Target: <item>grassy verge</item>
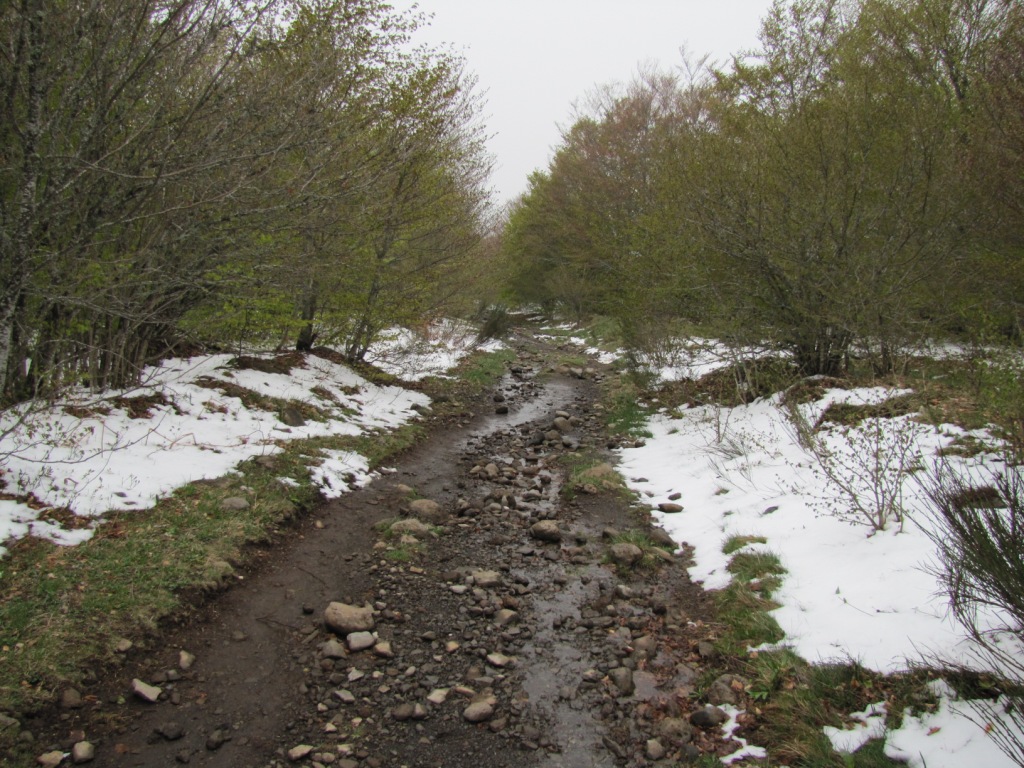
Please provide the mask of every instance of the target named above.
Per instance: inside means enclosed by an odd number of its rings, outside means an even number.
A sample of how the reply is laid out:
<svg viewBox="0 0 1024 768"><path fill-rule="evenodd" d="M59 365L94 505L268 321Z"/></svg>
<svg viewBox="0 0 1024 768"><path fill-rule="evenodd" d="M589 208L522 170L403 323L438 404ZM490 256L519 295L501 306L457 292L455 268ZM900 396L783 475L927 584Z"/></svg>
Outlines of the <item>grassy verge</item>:
<svg viewBox="0 0 1024 768"><path fill-rule="evenodd" d="M50 703L63 687L80 680L87 666L118 662L118 646L125 638L143 646L160 621L195 603L194 595L223 588L240 578L237 569L263 555L253 544L270 541L294 518L314 508L320 499L308 471L326 450L348 450L363 454L374 468L405 450L427 433L423 424L413 423L392 431L353 436L323 437L279 443L281 453L240 463L239 474L183 486L150 509L109 515L90 541L74 547L61 547L29 537L13 544L0 564L0 712L20 714ZM444 389L468 395L492 385L504 371L509 352L476 356L462 365L458 380L444 382ZM229 498L246 500L242 510L223 505Z"/></svg>
<svg viewBox="0 0 1024 768"><path fill-rule="evenodd" d="M652 408L644 403L646 395L629 376L620 376L611 379L604 389L602 396L602 403L604 407L605 419L609 432L614 435L633 437L651 437L651 433L647 428L647 423L652 413Z"/></svg>
<svg viewBox="0 0 1024 768"><path fill-rule="evenodd" d="M882 741L871 741L851 755L836 753L822 729L826 726L843 728L850 713L866 710L869 705L885 701L891 726L896 728L906 707L920 712L936 706L924 685L929 677L925 671L886 676L868 670L854 661L811 665L786 648L752 651L752 647L779 643L785 635L769 612L778 605L771 597L781 586L785 571L777 556L761 547L747 548L767 543L762 536L731 536L723 546L723 553L732 555L727 568L733 577L729 586L714 593L718 618L725 628L716 645L721 663L702 675L707 684L725 671L744 676L751 709L760 721L757 742L768 749L771 763L809 768L878 768L901 765L885 756Z"/></svg>

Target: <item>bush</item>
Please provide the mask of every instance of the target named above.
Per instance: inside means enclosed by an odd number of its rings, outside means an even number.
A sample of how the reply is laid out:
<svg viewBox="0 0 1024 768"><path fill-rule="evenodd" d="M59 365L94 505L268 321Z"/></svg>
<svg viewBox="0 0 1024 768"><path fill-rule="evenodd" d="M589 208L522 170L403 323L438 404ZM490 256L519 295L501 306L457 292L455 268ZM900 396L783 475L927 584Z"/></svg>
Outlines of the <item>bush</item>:
<svg viewBox="0 0 1024 768"><path fill-rule="evenodd" d="M476 319L481 325L477 335L477 343L481 343L490 339L500 339L509 335L513 326L513 318L507 307L503 304L491 304L482 306L477 312Z"/></svg>
<svg viewBox="0 0 1024 768"><path fill-rule="evenodd" d="M937 474L927 489L931 502L931 529L926 531L936 547L940 564L936 571L944 591L949 597L953 615L977 645L976 661L1001 678L1002 695L997 699L973 702L973 713L965 713L988 731L1006 755L1018 766L1024 766L1024 662L1016 653L1024 636L1024 554L1020 545L1024 524L1024 478L1020 468L1009 464L1002 473L989 472L983 478L955 471L946 464ZM953 671L966 672L962 665L953 665ZM993 625L992 616L1000 617Z"/></svg>

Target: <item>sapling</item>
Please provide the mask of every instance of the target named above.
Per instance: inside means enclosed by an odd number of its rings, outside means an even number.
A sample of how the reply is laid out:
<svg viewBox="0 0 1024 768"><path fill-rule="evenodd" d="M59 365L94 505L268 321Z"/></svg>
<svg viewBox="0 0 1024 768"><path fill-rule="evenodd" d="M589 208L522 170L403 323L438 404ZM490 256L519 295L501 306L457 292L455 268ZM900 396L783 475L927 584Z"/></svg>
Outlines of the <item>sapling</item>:
<svg viewBox="0 0 1024 768"><path fill-rule="evenodd" d="M866 524L875 532L887 530L891 523L897 524L902 532L905 519L904 488L908 476L921 466L919 442L925 427L909 417L864 419L859 425L838 427L824 434L810 426L798 406L790 406L789 412L798 442L814 460L814 467L835 494L825 501L828 513L839 519L855 524Z"/></svg>

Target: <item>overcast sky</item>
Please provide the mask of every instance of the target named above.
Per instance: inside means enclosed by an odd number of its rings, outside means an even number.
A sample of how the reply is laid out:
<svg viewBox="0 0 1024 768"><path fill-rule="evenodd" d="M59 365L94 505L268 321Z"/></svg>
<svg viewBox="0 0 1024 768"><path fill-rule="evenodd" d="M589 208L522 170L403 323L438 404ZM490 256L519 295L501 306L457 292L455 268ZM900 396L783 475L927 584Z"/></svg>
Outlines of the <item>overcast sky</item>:
<svg viewBox="0 0 1024 768"><path fill-rule="evenodd" d="M510 0L418 0L418 9L433 16L430 26L419 33L416 41L431 44L450 43L466 60L486 97L486 122L496 166L492 182L500 202L514 198L526 188L527 176L536 168L546 168L559 136L558 126L567 124L573 102L580 99L595 85L629 80L641 63L656 63L667 69L681 64L680 47L697 56L708 54L715 60L726 62L730 56L755 46L760 22L772 0ZM414 0L391 0L396 9L410 9Z"/></svg>

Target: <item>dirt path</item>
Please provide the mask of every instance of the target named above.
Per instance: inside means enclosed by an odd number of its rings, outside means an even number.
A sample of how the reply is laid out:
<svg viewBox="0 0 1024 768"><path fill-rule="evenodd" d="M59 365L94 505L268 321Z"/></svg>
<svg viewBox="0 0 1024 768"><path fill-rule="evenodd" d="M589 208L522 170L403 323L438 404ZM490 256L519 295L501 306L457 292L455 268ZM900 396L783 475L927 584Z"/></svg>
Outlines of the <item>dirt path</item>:
<svg viewBox="0 0 1024 768"><path fill-rule="evenodd" d="M565 494L566 454L604 446L594 381L548 373L547 348L522 341L517 360L497 391L510 413L498 416L488 400L460 425L442 427L397 462L394 472L317 510L287 541L259 553L260 567L202 611L201 617L160 637L115 674L87 689L86 707L63 712L60 724L39 745L67 749L84 735L97 746L94 765L237 767L307 765L414 767L549 766L608 768L690 758L722 747L712 733L689 727L692 687L702 662L697 648L708 635L706 595L689 583L680 556L643 571L608 562L611 534L644 525L620 493ZM402 561L416 546L392 537L390 556L382 549L379 522L407 516L413 498L434 500L442 510L433 534L420 533L421 551ZM325 626L324 611L330 602L373 606L373 647L355 652ZM160 701L146 704L127 694L133 677L161 688ZM563 435L549 433L560 411ZM182 650L196 658L182 665Z"/></svg>

